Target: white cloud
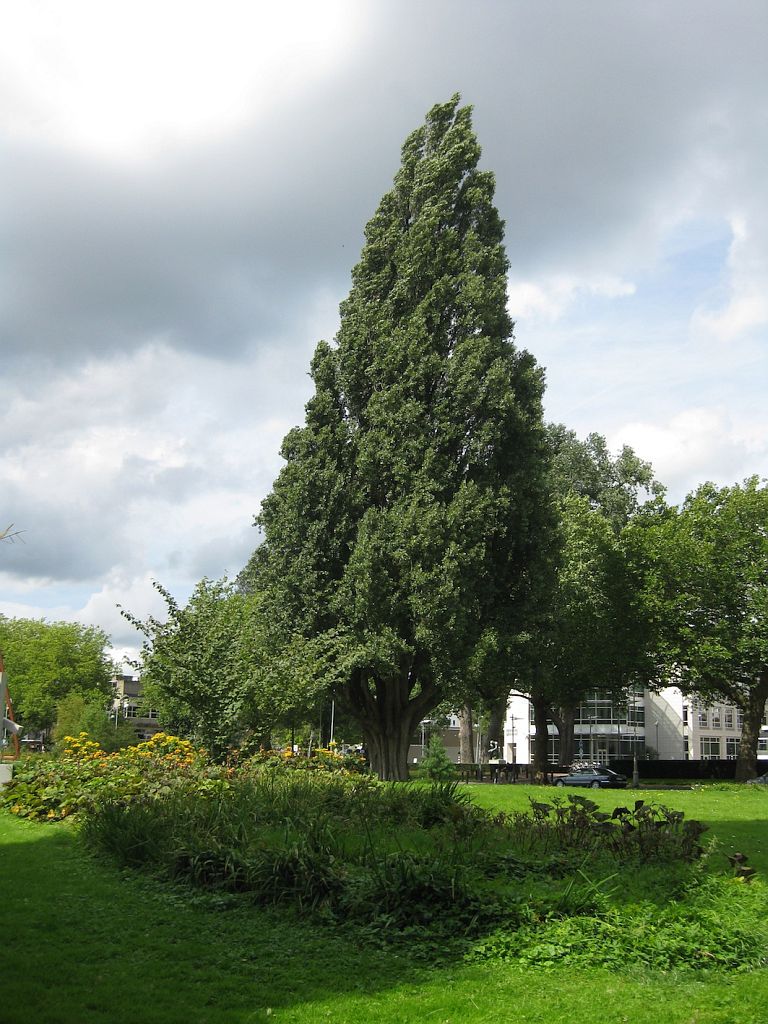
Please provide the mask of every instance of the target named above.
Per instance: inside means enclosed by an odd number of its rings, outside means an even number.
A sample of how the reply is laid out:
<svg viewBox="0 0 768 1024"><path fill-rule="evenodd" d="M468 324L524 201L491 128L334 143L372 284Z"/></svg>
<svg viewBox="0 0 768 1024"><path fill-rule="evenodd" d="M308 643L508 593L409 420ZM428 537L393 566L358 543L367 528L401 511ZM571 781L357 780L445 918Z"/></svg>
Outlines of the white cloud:
<svg viewBox="0 0 768 1024"><path fill-rule="evenodd" d="M627 423L609 437L612 448L628 444L643 458L651 462L658 478L668 487L671 500L677 502L701 483L708 480L720 485L730 485L758 472L768 464L768 421L762 423L743 421L737 423L724 407L695 407L685 409L664 422L638 421Z"/></svg>
<svg viewBox="0 0 768 1024"><path fill-rule="evenodd" d="M556 275L535 281L511 281L508 290L508 306L511 316L516 322L541 321L553 323L563 318L569 309L579 298L584 296L611 299L633 295L636 290L635 285L618 277L604 276L587 279L580 279L574 276Z"/></svg>
<svg viewBox="0 0 768 1024"><path fill-rule="evenodd" d="M726 305L719 310L697 309L694 314L692 325L694 333L701 332L712 336L723 343L731 343L758 328L768 325L768 246L763 232L756 231L754 223L750 226L745 215L730 217L732 239L728 256L728 299Z"/></svg>
<svg viewBox="0 0 768 1024"><path fill-rule="evenodd" d="M4 12L0 51L8 97L0 121L0 126L12 136L46 140L67 147L77 147L100 156L132 161L168 146L226 132L269 109L277 89L282 101L311 86L317 78L335 71L351 48L361 24L356 5L346 0L327 0L322 4L292 0L278 4L254 4L238 0L221 0L216 5L198 0L135 0L105 4L99 0L68 0L65 6L53 0L41 0L33 4L18 4Z"/></svg>

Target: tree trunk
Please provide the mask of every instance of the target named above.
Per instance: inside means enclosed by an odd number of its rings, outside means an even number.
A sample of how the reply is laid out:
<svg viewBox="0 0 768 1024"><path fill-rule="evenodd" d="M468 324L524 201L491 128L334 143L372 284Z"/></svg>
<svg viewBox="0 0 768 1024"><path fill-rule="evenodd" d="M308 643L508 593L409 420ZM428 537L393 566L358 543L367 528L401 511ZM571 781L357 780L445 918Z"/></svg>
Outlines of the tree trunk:
<svg viewBox="0 0 768 1024"><path fill-rule="evenodd" d="M574 732L577 706L560 706L552 716L558 731L560 746L559 762L561 766L570 766L575 760L575 739Z"/></svg>
<svg viewBox="0 0 768 1024"><path fill-rule="evenodd" d="M504 696L493 703L490 708L489 723L484 745L483 760L487 762L491 756L500 759L504 757L504 725L507 709L507 696ZM495 751L491 751L491 742L497 743Z"/></svg>
<svg viewBox="0 0 768 1024"><path fill-rule="evenodd" d="M768 670L761 673L758 683L750 692L747 700L743 706L744 718L741 740L736 764L735 777L736 781L744 781L754 777L757 758L758 742L768 694Z"/></svg>
<svg viewBox="0 0 768 1024"><path fill-rule="evenodd" d="M371 766L382 781L405 781L409 778L408 751L412 736L418 724L428 712L438 705L442 696L435 686L425 685L412 697L411 691L418 688L412 664L404 661L399 677L385 678L364 675L360 670L356 671L345 690L350 709L360 723Z"/></svg>
<svg viewBox="0 0 768 1024"><path fill-rule="evenodd" d="M363 734L371 766L381 780L390 781L407 781L409 776L408 753L412 729L401 727L395 731L386 733L374 728L363 728Z"/></svg>
<svg viewBox="0 0 768 1024"><path fill-rule="evenodd" d="M534 711L534 718L535 734L533 768L537 774L544 774L550 769L547 755L549 710L547 701L542 697L532 696L531 700Z"/></svg>
<svg viewBox="0 0 768 1024"><path fill-rule="evenodd" d="M466 703L458 713L459 725L460 763L465 764L469 764L474 763L475 757L474 753L473 732L473 713L470 705Z"/></svg>

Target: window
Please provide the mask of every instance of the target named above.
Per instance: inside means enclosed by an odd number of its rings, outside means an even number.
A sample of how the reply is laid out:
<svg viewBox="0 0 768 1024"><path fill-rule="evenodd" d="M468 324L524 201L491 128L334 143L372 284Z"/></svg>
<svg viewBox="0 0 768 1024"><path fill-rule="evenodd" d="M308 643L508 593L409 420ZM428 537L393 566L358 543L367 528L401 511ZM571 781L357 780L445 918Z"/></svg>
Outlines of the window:
<svg viewBox="0 0 768 1024"><path fill-rule="evenodd" d="M725 728L730 729L734 728L734 709L731 707L726 707L724 710L724 722Z"/></svg>
<svg viewBox="0 0 768 1024"><path fill-rule="evenodd" d="M683 705L682 720L684 725L688 725L689 719L689 710L687 705Z"/></svg>
<svg viewBox="0 0 768 1024"><path fill-rule="evenodd" d="M152 720L157 720L159 717L159 713L155 708L150 708L147 713L146 717Z"/></svg>
<svg viewBox="0 0 768 1024"><path fill-rule="evenodd" d="M721 728L722 718L721 708L716 707L712 709L712 716L711 727L717 729Z"/></svg>
<svg viewBox="0 0 768 1024"><path fill-rule="evenodd" d="M127 704L125 707L125 718L134 718L138 717L138 706L134 704Z"/></svg>
<svg viewBox="0 0 768 1024"><path fill-rule="evenodd" d="M699 727L707 728L709 725L709 716L708 711L706 708L699 706L697 713L697 720Z"/></svg>
<svg viewBox="0 0 768 1024"><path fill-rule="evenodd" d="M627 710L627 724L633 726L643 726L645 722L645 710L643 705L637 704L633 705L629 703Z"/></svg>
<svg viewBox="0 0 768 1024"><path fill-rule="evenodd" d="M700 753L701 759L720 759L720 737L700 737Z"/></svg>
<svg viewBox="0 0 768 1024"><path fill-rule="evenodd" d="M740 738L726 738L726 758L730 760L735 760L738 756L740 742Z"/></svg>
<svg viewBox="0 0 768 1024"><path fill-rule="evenodd" d="M760 737L758 740L758 753L768 753L768 737Z"/></svg>
<svg viewBox="0 0 768 1024"><path fill-rule="evenodd" d="M741 732L743 729L743 725L744 717L742 709L737 709L737 727Z"/></svg>

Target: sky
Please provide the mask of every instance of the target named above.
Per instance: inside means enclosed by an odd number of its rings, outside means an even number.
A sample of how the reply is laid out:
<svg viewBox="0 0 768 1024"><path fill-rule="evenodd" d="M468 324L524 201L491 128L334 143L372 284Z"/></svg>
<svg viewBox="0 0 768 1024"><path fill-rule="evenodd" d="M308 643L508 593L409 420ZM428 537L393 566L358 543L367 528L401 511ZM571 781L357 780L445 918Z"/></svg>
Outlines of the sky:
<svg viewBox="0 0 768 1024"><path fill-rule="evenodd" d="M369 219L399 166L400 145L432 105L458 92L473 108L484 168L494 170L510 265L509 304L518 345L532 352L546 371L545 416L584 434L599 431L614 450L627 443L652 464L674 502L706 480L727 485L768 471L768 74L765 61L768 7L763 0L365 0L264 3L253 0L110 0L0 0L0 530L12 522L22 537L0 546L0 614L98 624L111 636L116 658L135 653L139 639L117 605L141 617L163 610L153 579L184 601L198 579L236 575L259 540L252 521L281 466L280 440L304 416L310 357L319 339L333 339Z"/></svg>

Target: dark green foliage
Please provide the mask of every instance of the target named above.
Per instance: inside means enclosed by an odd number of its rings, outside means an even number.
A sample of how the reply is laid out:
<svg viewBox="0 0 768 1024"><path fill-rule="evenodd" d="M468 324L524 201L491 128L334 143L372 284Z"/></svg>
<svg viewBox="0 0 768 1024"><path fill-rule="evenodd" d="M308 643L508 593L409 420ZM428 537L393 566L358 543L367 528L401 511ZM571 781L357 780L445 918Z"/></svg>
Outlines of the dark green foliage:
<svg viewBox="0 0 768 1024"><path fill-rule="evenodd" d="M405 140L400 171L366 229L366 239L334 346L320 342L311 365L316 392L306 407L306 424L287 435L281 451L287 462L258 516L265 538L240 581L244 587L262 589L271 614L288 635L297 630L326 662L324 676L360 722L373 767L384 778L406 778L408 742L420 718L471 678L483 678L492 689L508 679L508 650L528 621L539 580L550 515L544 487L546 445L541 417L542 374L529 354L515 349L506 304L507 261L502 245L503 225L493 205L494 175L478 169L480 150L472 130L470 112L455 99L430 111L425 124Z"/></svg>
<svg viewBox="0 0 768 1024"><path fill-rule="evenodd" d="M654 478L652 466L637 456L631 447L625 445L615 457L609 452L605 438L596 433L590 433L584 441L580 440L575 433L561 424L549 424L547 434L552 453L551 477L553 492L560 498L572 495L585 499L591 508L600 511L617 535L647 502L660 498L664 493L664 487Z"/></svg>
<svg viewBox="0 0 768 1024"><path fill-rule="evenodd" d="M687 498L680 510L670 509L640 520L629 536L630 549L644 581L644 605L653 629L648 640L649 652L655 660L649 674L653 683L664 686L671 677L686 692L699 694L704 701L724 700L743 709L744 723L735 777L742 781L754 775L759 734L768 695L768 486L754 476L742 485L720 488L706 483Z"/></svg>
<svg viewBox="0 0 768 1024"><path fill-rule="evenodd" d="M555 547L552 571L543 579L549 584L540 624L523 653L524 668L519 686L530 694L538 715L535 730L545 732L545 719L555 720L560 738L561 763L570 764L573 759L573 731L576 708L588 693L597 689L618 695L647 674L645 646L646 619L639 595L639 582L626 553L621 534L635 515L659 502L664 489L654 479L651 467L626 446L612 457L602 436L592 433L583 441L561 425L549 425L547 435L551 451L550 484L557 512L559 545ZM546 750L536 748L539 770L545 770Z"/></svg>
<svg viewBox="0 0 768 1024"><path fill-rule="evenodd" d="M441 739L436 733L430 737L427 752L419 765L426 777L432 780L450 780L456 778L456 767L449 758Z"/></svg>

